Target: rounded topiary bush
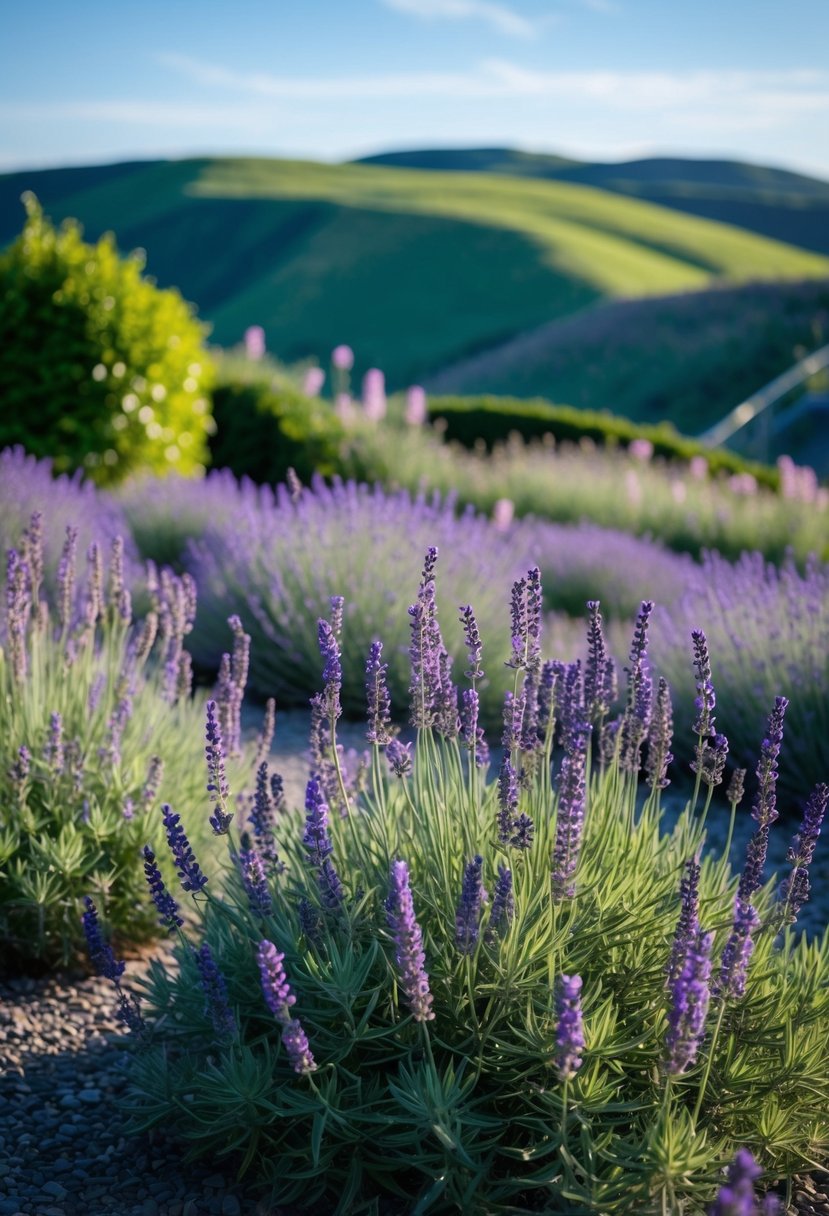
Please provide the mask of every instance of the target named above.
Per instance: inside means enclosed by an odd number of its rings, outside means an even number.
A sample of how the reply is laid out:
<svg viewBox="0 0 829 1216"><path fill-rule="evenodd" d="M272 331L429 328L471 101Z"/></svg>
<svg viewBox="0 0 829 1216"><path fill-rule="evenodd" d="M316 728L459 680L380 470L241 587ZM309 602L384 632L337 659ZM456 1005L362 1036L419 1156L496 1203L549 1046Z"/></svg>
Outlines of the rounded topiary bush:
<svg viewBox="0 0 829 1216"><path fill-rule="evenodd" d="M27 218L21 235L0 257L0 345L5 353L0 369L0 447L21 443L32 455L52 457L57 473L83 468L100 484L115 483L135 468L192 473L203 467L207 459L206 435L212 426L207 395L213 373L203 343L207 328L194 318L193 310L175 290L161 290L142 274L143 258L137 253L121 258L110 233L93 245L83 242L81 226L70 220L56 231L31 193L24 196Z"/></svg>

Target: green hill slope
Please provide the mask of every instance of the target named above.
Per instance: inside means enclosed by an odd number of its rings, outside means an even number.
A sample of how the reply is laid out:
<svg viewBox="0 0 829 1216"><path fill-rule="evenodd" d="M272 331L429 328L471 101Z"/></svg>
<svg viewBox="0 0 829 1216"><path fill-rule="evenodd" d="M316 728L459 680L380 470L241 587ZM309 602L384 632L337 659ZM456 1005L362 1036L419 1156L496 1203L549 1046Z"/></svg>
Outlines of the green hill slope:
<svg viewBox="0 0 829 1216"><path fill-rule="evenodd" d="M225 345L238 341L248 324L263 324L271 350L287 360L325 352L338 342L348 341L359 354L359 372L372 363L383 367L396 387L534 327L602 301L699 289L712 283L829 276L829 260L752 234L581 185L486 174L463 174L269 160L202 159L11 175L0 178L0 241L12 239L23 214L14 201L25 187L43 195L53 219L77 215L91 237L112 228L122 249L140 246L148 251L148 269L163 285L176 284L214 325L214 338Z"/></svg>
<svg viewBox="0 0 829 1216"><path fill-rule="evenodd" d="M393 152L366 158L359 163L398 167L490 173L572 182L642 199L677 210L737 226L820 253L829 254L829 182L785 170L734 161L675 158L650 158L618 163L584 163L548 154L535 154L512 149L452 149Z"/></svg>

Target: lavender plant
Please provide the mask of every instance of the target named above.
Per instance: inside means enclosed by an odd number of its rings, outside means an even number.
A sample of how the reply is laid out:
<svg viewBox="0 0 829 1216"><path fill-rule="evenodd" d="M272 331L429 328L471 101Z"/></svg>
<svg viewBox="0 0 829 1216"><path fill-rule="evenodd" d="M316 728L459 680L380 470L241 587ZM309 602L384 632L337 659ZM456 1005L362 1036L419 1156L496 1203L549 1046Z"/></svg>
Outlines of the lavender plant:
<svg viewBox="0 0 829 1216"><path fill-rule="evenodd" d="M421 722L412 756L378 729L378 650L367 655L372 761L369 787L357 795L338 765L332 631L318 628L330 724L327 759L339 777L331 795L319 769L310 775L305 810L254 816L258 838L269 832L284 868L267 873L268 907L252 900L242 858L244 824L229 826L227 861L195 896L199 925L184 931L177 949L179 970L157 963L144 986L145 1043L133 1058L135 1127L165 1125L197 1154L225 1154L254 1174L273 1202L342 1213L359 1211L470 1212L703 1213L712 1201L725 1205L721 1173L739 1150L751 1150L751 1187L789 1181L797 1171L826 1160L829 1143L829 933L811 943L791 928L827 798L818 790L792 850L792 876L781 892L762 872L751 888L751 913L734 904L739 884L726 858L702 854L705 816L690 802L671 832L661 831L660 780L637 798L639 742L621 761L593 748L580 665L546 664L536 649L536 570L516 582L512 597L511 681L500 779L487 784L442 707L457 697L442 645L450 624L432 617L441 558L430 550L411 615L414 716ZM776 830L772 817L781 715L778 705L757 774L758 830ZM641 606L629 660L645 683L650 602ZM491 663L487 633L472 634L466 607L461 616L474 674ZM661 773L671 761L660 729L649 771ZM209 948L212 1006L195 959ZM338 656L350 646L347 603ZM564 757L553 747L563 717ZM598 609L590 609L594 651Z"/></svg>
<svg viewBox="0 0 829 1216"><path fill-rule="evenodd" d="M685 676L689 633L701 620L706 622L705 632L715 664L718 716L727 726L730 759L736 765L753 769L759 756L764 718L774 695L789 697L787 746L781 759L780 780L786 791L804 797L829 772L829 716L825 691L829 680L829 567L812 559L801 572L790 558L778 569L764 561L759 553L744 554L734 566L715 554L706 554L699 580L691 583L683 597L668 610L658 609L654 621L653 660L674 690L679 747L685 757L694 744L690 725L696 718L695 695Z"/></svg>
<svg viewBox="0 0 829 1216"><path fill-rule="evenodd" d="M154 607L143 621L133 619L121 538L113 539L105 562L102 547L94 540L85 554L78 554L78 531L69 524L58 566L54 597L45 593L44 520L34 515L18 548L9 550L6 561L0 669L0 961L68 962L83 940L77 907L82 896L94 896L120 942L139 942L159 935L158 914L168 924L180 921L175 905L157 901L155 910L145 901L141 859L152 890L160 900L164 879L156 861L165 842L160 803L171 799L185 819L210 803L199 741L204 710L192 696L189 654L183 646L196 609L193 583L164 571L150 574Z"/></svg>

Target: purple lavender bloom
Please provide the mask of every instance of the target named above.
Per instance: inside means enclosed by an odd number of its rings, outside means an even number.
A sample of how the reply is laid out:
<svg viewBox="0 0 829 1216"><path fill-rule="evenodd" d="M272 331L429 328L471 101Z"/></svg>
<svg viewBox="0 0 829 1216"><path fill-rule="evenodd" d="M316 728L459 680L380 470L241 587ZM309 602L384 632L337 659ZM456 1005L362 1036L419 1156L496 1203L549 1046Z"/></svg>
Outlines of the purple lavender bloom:
<svg viewBox="0 0 829 1216"><path fill-rule="evenodd" d="M318 620L318 642L321 655L325 662L323 674L324 687L323 696L327 715L331 718L338 719L341 715L340 693L342 685L342 671L340 649L336 636L329 622L323 619Z"/></svg>
<svg viewBox="0 0 829 1216"><path fill-rule="evenodd" d="M234 814L227 811L226 806L230 791L226 778L224 749L221 730L217 716L217 706L214 700L206 702L205 755L208 776L207 791L215 801L214 811L209 820L215 836L227 834Z"/></svg>
<svg viewBox="0 0 829 1216"><path fill-rule="evenodd" d="M515 905L513 887L513 878L511 870L500 862L498 868L498 877L496 881L491 909L485 939L490 944L494 943L496 937L504 937L514 916Z"/></svg>
<svg viewBox="0 0 829 1216"><path fill-rule="evenodd" d="M117 986L125 969L125 962L116 960L112 948L103 940L96 907L92 899L87 896L84 900L85 911L82 916L82 923L90 959L97 974L113 982Z"/></svg>
<svg viewBox="0 0 829 1216"><path fill-rule="evenodd" d="M506 665L514 669L537 668L540 664L540 643L542 600L539 567L533 567L526 576L515 581L511 594L511 620L512 654Z"/></svg>
<svg viewBox="0 0 829 1216"><path fill-rule="evenodd" d="M198 951L193 951L205 998L204 1015L209 1016L216 1034L221 1039L230 1039L237 1033L236 1019L230 1007L225 978L214 960L209 944L205 942Z"/></svg>
<svg viewBox="0 0 829 1216"><path fill-rule="evenodd" d="M755 1182L762 1172L748 1148L741 1148L737 1152L733 1161L728 1167L726 1183L720 1188L714 1201L708 1210L708 1216L773 1216L781 1210L779 1198L770 1194L765 1196L762 1206L758 1205L755 1193Z"/></svg>
<svg viewBox="0 0 829 1216"><path fill-rule="evenodd" d="M78 537L78 528L71 526L66 526L66 537L59 562L57 578L58 590L58 619L61 632L65 634L72 624L75 590Z"/></svg>
<svg viewBox="0 0 829 1216"><path fill-rule="evenodd" d="M433 726L435 722L436 707L440 701L441 685L440 655L445 651L442 641L437 619L434 572L438 555L437 547L431 547L427 550L416 604L409 608L412 638L409 652L411 663L410 701L412 709L412 725L418 729Z"/></svg>
<svg viewBox="0 0 829 1216"><path fill-rule="evenodd" d="M270 788L273 805L274 813L278 815L285 813L287 808L284 790L284 784L282 776L277 772L270 774Z"/></svg>
<svg viewBox="0 0 829 1216"><path fill-rule="evenodd" d="M201 871L186 835L180 824L180 816L173 812L170 804L162 804L163 821L170 850L184 891L196 893L204 889L208 880Z"/></svg>
<svg viewBox="0 0 829 1216"><path fill-rule="evenodd" d="M254 763L256 768L266 759L270 751L275 731L276 721L276 701L271 697L267 699L262 728L257 738L257 744L256 755Z"/></svg>
<svg viewBox="0 0 829 1216"><path fill-rule="evenodd" d="M602 619L599 601L588 601L588 650L584 673L584 703L588 719L592 723L600 722L609 713L616 696L616 673L614 660L608 653L602 627Z"/></svg>
<svg viewBox="0 0 829 1216"><path fill-rule="evenodd" d="M298 913L300 929L308 941L316 945L321 943L321 919L318 910L306 897L302 897L298 904Z"/></svg>
<svg viewBox="0 0 829 1216"><path fill-rule="evenodd" d="M738 897L744 903L750 902L752 895L761 885L768 847L769 833L769 825L760 825L750 839L746 848L746 857L738 888Z"/></svg>
<svg viewBox="0 0 829 1216"><path fill-rule="evenodd" d="M698 932L695 938L689 943L684 968L671 987L668 1026L665 1042L666 1053L665 1070L670 1075L679 1075L694 1063L703 1037L710 998L711 952L714 934Z"/></svg>
<svg viewBox="0 0 829 1216"><path fill-rule="evenodd" d="M498 838L502 845L508 845L512 836L514 823L517 816L518 800L518 793L517 774L510 761L508 754L504 754L498 780L498 798L499 808L497 816Z"/></svg>
<svg viewBox="0 0 829 1216"><path fill-rule="evenodd" d="M339 644L341 643L343 630L344 608L345 598L340 595L331 595L330 602L331 613L330 620L332 631Z"/></svg>
<svg viewBox="0 0 829 1216"><path fill-rule="evenodd" d="M583 724L581 730L573 734L572 749L565 754L561 767L552 874L553 897L557 902L564 898L572 898L575 894L575 876L578 864L584 824L586 789L586 754L590 728Z"/></svg>
<svg viewBox="0 0 829 1216"><path fill-rule="evenodd" d="M345 904L345 891L331 857L325 857L318 872L318 885L322 902L325 909L330 912L339 913Z"/></svg>
<svg viewBox="0 0 829 1216"><path fill-rule="evenodd" d="M653 601L642 601L635 628L629 658L630 665L625 669L628 676L627 702L620 726L620 765L624 771L634 774L639 772L641 747L649 727L652 696L652 686L647 667L647 652L649 624L654 605Z"/></svg>
<svg viewBox="0 0 829 1216"><path fill-rule="evenodd" d="M287 1026L291 1020L291 1008L296 1002L296 998L291 989L284 967L284 953L277 950L276 946L266 938L260 941L257 953L257 961L260 972L262 988L266 1004L276 1020Z"/></svg>
<svg viewBox="0 0 829 1216"><path fill-rule="evenodd" d="M390 892L386 902L387 920L393 936L400 986L415 1021L424 1022L434 1019L434 1013L431 1008L433 1000L425 967L425 954L423 948L422 931L415 917L407 864L402 859L392 863L390 874Z"/></svg>
<svg viewBox="0 0 829 1216"><path fill-rule="evenodd" d="M292 1019L282 1030L282 1041L292 1067L297 1074L304 1075L315 1071L317 1067L310 1049L309 1042L299 1019Z"/></svg>
<svg viewBox="0 0 829 1216"><path fill-rule="evenodd" d="M560 724L560 743L565 752L571 752L576 745L575 736L586 729L585 714L585 705L582 692L582 669L580 660L564 665L558 685L558 713Z"/></svg>
<svg viewBox="0 0 829 1216"><path fill-rule="evenodd" d="M483 857L477 854L465 867L459 904L456 912L455 929L455 942L461 953L468 955L473 953L478 940L483 907L488 898L482 879Z"/></svg>
<svg viewBox="0 0 829 1216"><path fill-rule="evenodd" d="M714 711L716 703L715 691L712 682L712 675L708 644L705 634L702 630L691 630L697 695L695 702L697 717L692 728L695 734L703 738L715 734L714 723Z"/></svg>
<svg viewBox="0 0 829 1216"><path fill-rule="evenodd" d="M760 919L754 907L749 903L743 903L738 896L735 901L733 927L723 952L720 972L713 987L714 994L724 999L738 1000L744 995L749 961L754 948L752 935L759 925Z"/></svg>
<svg viewBox="0 0 829 1216"><path fill-rule="evenodd" d="M161 758L153 756L150 760L144 786L141 795L141 803L142 809L149 809L159 792L163 775L164 766Z"/></svg>
<svg viewBox="0 0 829 1216"><path fill-rule="evenodd" d="M648 732L648 748L646 764L647 781L651 789L658 790L666 788L670 783L667 777L667 769L673 759L670 749L672 741L673 728L672 705L669 687L664 677L659 677L656 701Z"/></svg>
<svg viewBox="0 0 829 1216"><path fill-rule="evenodd" d="M192 696L193 686L192 656L186 651L182 651L178 659L175 695L177 701L186 701Z"/></svg>
<svg viewBox="0 0 829 1216"><path fill-rule="evenodd" d="M45 758L54 776L59 776L64 771L64 759L63 726L61 715L58 711L50 714L50 728L45 753Z"/></svg>
<svg viewBox="0 0 829 1216"><path fill-rule="evenodd" d="M88 573L87 590L84 612L85 622L88 628L93 628L103 613L104 604L103 593L103 567L101 551L97 542L93 541L90 545L87 554Z"/></svg>
<svg viewBox="0 0 829 1216"><path fill-rule="evenodd" d="M278 774L273 774L269 782L269 771L267 762L263 761L257 768L255 793L249 819L257 845L258 852L270 873L279 873L282 868L279 860L274 837L275 821L275 810L271 784L274 777L282 781Z"/></svg>
<svg viewBox="0 0 829 1216"><path fill-rule="evenodd" d="M464 628L464 634L468 655L469 669L464 673L467 679L474 681L483 678L485 673L481 667L482 643L476 618L470 604L459 608L461 615L459 619Z"/></svg>
<svg viewBox="0 0 829 1216"><path fill-rule="evenodd" d="M556 1039L555 1066L560 1080L565 1081L573 1078L583 1063L582 1054L585 1044L580 998L583 980L577 975L569 976L561 974L557 978L555 991Z"/></svg>
<svg viewBox="0 0 829 1216"><path fill-rule="evenodd" d="M490 760L490 752L483 728L478 725L479 711L479 696L475 688L464 690L461 697L460 730L462 742L470 751L474 751L475 765L479 768L487 768Z"/></svg>
<svg viewBox="0 0 829 1216"><path fill-rule="evenodd" d="M741 802L744 795L744 785L746 774L746 770L742 768L737 768L732 773L726 795L728 802L735 807Z"/></svg>
<svg viewBox="0 0 829 1216"><path fill-rule="evenodd" d="M12 670L15 680L19 683L25 679L28 668L28 662L26 646L26 631L31 610L31 584L27 564L19 558L16 550L10 548L7 558L7 572L6 595L7 607L6 626Z"/></svg>
<svg viewBox="0 0 829 1216"><path fill-rule="evenodd" d="M314 866L320 867L334 849L328 833L328 806L324 798L318 777L314 775L309 780L306 789L305 807L306 811L306 823L303 842L309 854L309 859Z"/></svg>
<svg viewBox="0 0 829 1216"><path fill-rule="evenodd" d="M262 858L254 849L242 848L239 855L239 866L242 883L245 889L251 910L255 915L265 917L271 914L273 907Z"/></svg>
<svg viewBox="0 0 829 1216"><path fill-rule="evenodd" d="M91 716L97 709L106 681L105 675L101 672L95 678L92 683L88 694L87 703L88 712Z"/></svg>
<svg viewBox="0 0 829 1216"><path fill-rule="evenodd" d="M767 735L761 745L761 754L757 769L758 790L751 814L758 824L770 826L778 817L776 800L777 762L783 738L783 720L788 704L787 698L777 696L768 720Z"/></svg>
<svg viewBox="0 0 829 1216"><path fill-rule="evenodd" d="M386 747L386 756L393 773L401 779L407 777L412 771L411 743L403 744L399 739L393 738Z"/></svg>
<svg viewBox="0 0 829 1216"><path fill-rule="evenodd" d="M540 670L539 666L528 667L524 675L521 697L522 709L522 718L518 745L521 752L530 753L537 751L545 740L539 733L539 700Z"/></svg>
<svg viewBox="0 0 829 1216"><path fill-rule="evenodd" d="M31 755L29 750L24 744L18 749L17 758L9 771L9 778L16 792L18 798L21 796L24 784L29 775L31 766Z"/></svg>
<svg viewBox="0 0 829 1216"><path fill-rule="evenodd" d="M553 726L555 712L557 701L558 683L564 669L564 665L554 659L543 663L541 670L538 693L538 727L540 735L545 741Z"/></svg>
<svg viewBox="0 0 829 1216"><path fill-rule="evenodd" d="M689 947L696 939L699 932L699 891L700 869L699 857L695 856L685 862L685 873L680 883L680 912L673 940L669 961L666 967L667 986L670 990L680 977L686 963Z"/></svg>
<svg viewBox="0 0 829 1216"><path fill-rule="evenodd" d="M143 848L144 864L144 871L150 891L151 897L159 913L159 923L171 932L175 932L184 922L178 913L178 904L166 888L160 871L156 863L156 858L151 846L147 844Z"/></svg>
<svg viewBox="0 0 829 1216"><path fill-rule="evenodd" d="M728 753L728 740L723 734L716 734L711 737L702 739L696 751L696 758L691 764L692 771L699 773L701 782L713 789L722 782Z"/></svg>
<svg viewBox="0 0 829 1216"><path fill-rule="evenodd" d="M787 853L787 860L792 863L792 871L781 885L780 896L784 922L791 923L795 922L804 903L808 900L811 887L808 873L829 800L829 785L820 782L815 788L807 803L799 832L795 836Z"/></svg>
<svg viewBox="0 0 829 1216"><path fill-rule="evenodd" d="M124 577L124 544L123 537L118 536L112 539L110 547L110 556L108 594L108 602L112 610L119 613L121 607L123 594L125 590Z"/></svg>
<svg viewBox="0 0 829 1216"><path fill-rule="evenodd" d="M132 993L128 994L119 988L117 989L118 997L118 1007L116 1011L116 1018L121 1022L134 1034L139 1037L143 1037L146 1031L146 1025L140 1011L140 1005L138 1000Z"/></svg>
<svg viewBox="0 0 829 1216"><path fill-rule="evenodd" d="M451 678L452 656L446 651L441 642L438 657L439 687L436 691L434 703L434 726L447 739L456 738L459 732L458 691Z"/></svg>
<svg viewBox="0 0 829 1216"><path fill-rule="evenodd" d="M368 719L367 740L373 744L383 746L391 741L391 703L386 678L388 664L381 662L383 646L381 641L374 641L371 645L366 666L366 680Z"/></svg>
<svg viewBox="0 0 829 1216"><path fill-rule="evenodd" d="M534 837L534 823L531 817L523 812L518 815L513 824L513 829L509 843L513 848L524 850L531 848Z"/></svg>

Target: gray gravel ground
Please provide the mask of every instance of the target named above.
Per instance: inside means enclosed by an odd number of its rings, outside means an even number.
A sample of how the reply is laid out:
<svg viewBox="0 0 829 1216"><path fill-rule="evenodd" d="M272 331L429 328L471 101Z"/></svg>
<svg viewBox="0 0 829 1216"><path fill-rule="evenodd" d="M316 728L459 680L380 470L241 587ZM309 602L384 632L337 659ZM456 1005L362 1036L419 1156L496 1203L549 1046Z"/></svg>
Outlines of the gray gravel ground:
<svg viewBox="0 0 829 1216"><path fill-rule="evenodd" d="M270 1209L233 1182L233 1170L213 1163L184 1165L182 1148L159 1133L127 1139L122 1104L128 1087L119 1043L125 1029L114 1018L111 986L107 981L63 974L42 979L16 978L0 984L0 1216L290 1216ZM273 759L294 802L302 798L306 776L307 714L279 714ZM829 840L819 844L813 877L813 899L802 916L803 927L817 933L829 922ZM825 1181L817 1185L806 1181L795 1196L799 1216L829 1216L829 1201L818 1193L828 1188ZM770 867L782 868L794 823L778 824L772 829ZM741 816L732 856L738 865L752 825L747 808ZM345 747L364 747L363 727L345 725L340 737ZM724 839L725 815L711 813L710 824L714 847ZM681 795L668 800L668 819L680 808ZM146 963L139 960L129 963L128 975L137 975ZM251 714L249 726L258 728L260 714Z"/></svg>

